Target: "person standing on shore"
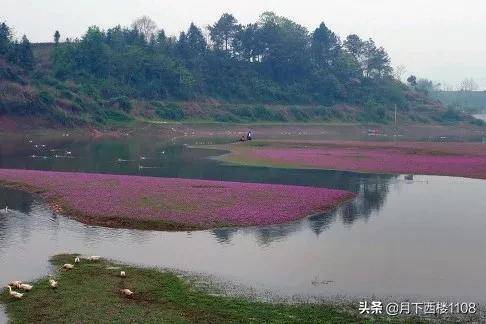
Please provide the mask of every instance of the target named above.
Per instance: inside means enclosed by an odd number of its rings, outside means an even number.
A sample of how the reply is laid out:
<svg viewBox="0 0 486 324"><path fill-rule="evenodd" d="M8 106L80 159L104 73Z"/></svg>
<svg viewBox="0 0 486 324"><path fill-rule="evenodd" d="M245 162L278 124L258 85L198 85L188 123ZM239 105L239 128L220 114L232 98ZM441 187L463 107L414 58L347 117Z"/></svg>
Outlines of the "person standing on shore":
<svg viewBox="0 0 486 324"><path fill-rule="evenodd" d="M247 136L247 140L252 140L252 134L251 129L249 132L248 130Z"/></svg>

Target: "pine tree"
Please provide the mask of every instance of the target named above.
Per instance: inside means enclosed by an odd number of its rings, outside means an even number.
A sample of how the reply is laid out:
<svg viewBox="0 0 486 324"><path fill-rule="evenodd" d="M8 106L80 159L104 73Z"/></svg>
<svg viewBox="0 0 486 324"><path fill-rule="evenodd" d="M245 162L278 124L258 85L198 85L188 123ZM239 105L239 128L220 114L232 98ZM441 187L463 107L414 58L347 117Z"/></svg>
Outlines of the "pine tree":
<svg viewBox="0 0 486 324"><path fill-rule="evenodd" d="M31 44L27 37L24 35L20 44L16 45L18 46L17 55L18 63L23 67L28 70L33 70L34 66L34 58L31 46Z"/></svg>
<svg viewBox="0 0 486 324"><path fill-rule="evenodd" d="M3 21L0 25L0 55L4 55L8 54L11 44L11 39L12 37L10 28Z"/></svg>

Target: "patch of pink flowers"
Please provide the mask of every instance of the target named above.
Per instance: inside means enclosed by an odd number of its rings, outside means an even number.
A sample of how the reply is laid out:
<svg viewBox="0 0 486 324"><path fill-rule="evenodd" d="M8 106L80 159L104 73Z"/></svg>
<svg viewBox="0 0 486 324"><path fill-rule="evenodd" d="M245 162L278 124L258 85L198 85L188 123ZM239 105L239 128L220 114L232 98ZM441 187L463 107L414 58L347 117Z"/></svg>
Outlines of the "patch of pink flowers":
<svg viewBox="0 0 486 324"><path fill-rule="evenodd" d="M345 200L352 198L355 194L344 191L298 186L228 182L187 179L164 178L84 173L75 173L6 169L0 169L0 181L25 184L45 191L41 195L49 201L56 200L60 205L79 212L92 218L130 220L128 221L151 220L169 222L177 224L206 228L222 226L238 226L263 225L287 222L313 214L327 211Z"/></svg>
<svg viewBox="0 0 486 324"><path fill-rule="evenodd" d="M448 154L441 152L424 152L410 150L410 146L405 150L399 147L395 148L377 147L341 147L330 146L326 147L288 148L267 147L248 150L246 153L263 161L288 165L329 169L367 172L420 174L458 176L486 179L486 154L472 154L464 155Z"/></svg>

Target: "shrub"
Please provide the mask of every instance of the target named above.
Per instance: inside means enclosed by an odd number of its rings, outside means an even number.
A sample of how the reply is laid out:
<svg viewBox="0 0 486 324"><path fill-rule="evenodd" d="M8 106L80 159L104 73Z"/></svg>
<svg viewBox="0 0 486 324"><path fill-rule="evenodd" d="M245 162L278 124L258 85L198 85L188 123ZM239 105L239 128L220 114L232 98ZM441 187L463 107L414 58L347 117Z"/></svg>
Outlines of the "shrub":
<svg viewBox="0 0 486 324"><path fill-rule="evenodd" d="M117 101L118 105L123 111L127 112L127 113L131 111L132 107L131 103L128 97L124 96L117 98Z"/></svg>
<svg viewBox="0 0 486 324"><path fill-rule="evenodd" d="M42 103L48 105L53 105L55 100L53 95L52 95L48 92L44 90L41 90L39 94L39 98Z"/></svg>
<svg viewBox="0 0 486 324"><path fill-rule="evenodd" d="M71 91L64 89L63 91L62 89L60 93L62 97L72 100L74 96L73 95Z"/></svg>
<svg viewBox="0 0 486 324"><path fill-rule="evenodd" d="M290 110L291 113L295 119L295 120L300 121L307 121L310 119L308 114L302 109L296 108L297 107L292 107Z"/></svg>
<svg viewBox="0 0 486 324"><path fill-rule="evenodd" d="M219 122L238 122L239 120L239 119L232 115L228 113L217 113L214 119Z"/></svg>
<svg viewBox="0 0 486 324"><path fill-rule="evenodd" d="M255 119L260 120L269 121L274 120L274 117L271 111L265 107L261 105L254 107L254 115Z"/></svg>
<svg viewBox="0 0 486 324"><path fill-rule="evenodd" d="M175 104L168 104L163 106L159 104L158 103L155 112L159 118L169 120L182 120L185 116L185 114L182 108L181 108Z"/></svg>
<svg viewBox="0 0 486 324"><path fill-rule="evenodd" d="M442 114L441 119L442 121L447 122L451 122L451 123L460 121L461 119L462 121L462 114L459 112L453 109L450 109L450 108Z"/></svg>
<svg viewBox="0 0 486 324"><path fill-rule="evenodd" d="M388 119L387 111L383 105L379 104L374 101L370 100L364 105L363 110L360 115L360 119L363 121L370 122L384 123L388 121L389 117Z"/></svg>
<svg viewBox="0 0 486 324"><path fill-rule="evenodd" d="M251 109L247 106L241 106L243 107L238 107L232 111L238 116L241 117L246 120L252 121L255 120L252 109Z"/></svg>
<svg viewBox="0 0 486 324"><path fill-rule="evenodd" d="M123 113L117 111L107 110L105 113L107 120L107 121L116 122L121 122L119 123L128 122L132 120L132 118L131 117Z"/></svg>

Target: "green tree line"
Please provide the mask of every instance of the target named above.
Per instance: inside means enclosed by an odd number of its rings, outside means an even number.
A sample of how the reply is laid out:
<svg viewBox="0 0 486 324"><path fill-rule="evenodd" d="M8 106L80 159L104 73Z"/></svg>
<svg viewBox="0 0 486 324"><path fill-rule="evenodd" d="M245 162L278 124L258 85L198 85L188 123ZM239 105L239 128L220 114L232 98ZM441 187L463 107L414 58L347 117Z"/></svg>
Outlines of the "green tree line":
<svg viewBox="0 0 486 324"><path fill-rule="evenodd" d="M157 30L154 22L147 17L140 18L130 27L117 26L106 30L93 26L80 38L59 43L59 31L55 35L56 45L53 68L55 76L60 79L74 79L99 90L103 97L116 97L125 96L150 100L216 98L230 101L334 104L338 102L361 103L374 102L384 104L393 103L406 104L400 90L403 85L393 79L389 56L382 47L378 47L372 39L363 40L356 35L349 35L343 41L322 22L312 33L298 23L266 11L255 24L241 25L232 14L223 14L218 21L204 29L192 24L177 37L168 37L163 29Z"/></svg>
<svg viewBox="0 0 486 324"><path fill-rule="evenodd" d="M165 119L182 119L194 117L184 107L184 102L194 101L206 105L195 118L206 118L220 121L299 120L338 120L385 123L392 121L396 107L403 117L413 122L442 122L444 111L441 105L420 88L421 81L410 75L407 86L393 75L390 57L373 39L363 39L354 34L341 38L323 23L312 31L293 21L270 12L264 12L255 23L243 25L231 14L225 13L213 24L201 28L193 23L177 36L170 36L146 15L136 19L131 26L117 26L104 30L96 26L90 27L79 39L62 38L62 31L54 31L52 44L32 45L25 35L19 40L15 39L6 23L0 23L0 84L6 91L0 95L0 113L49 115L65 124L132 120L130 111L135 104L145 115ZM267 109L264 105L280 105L284 110ZM461 120L466 117L458 115L454 120Z"/></svg>

